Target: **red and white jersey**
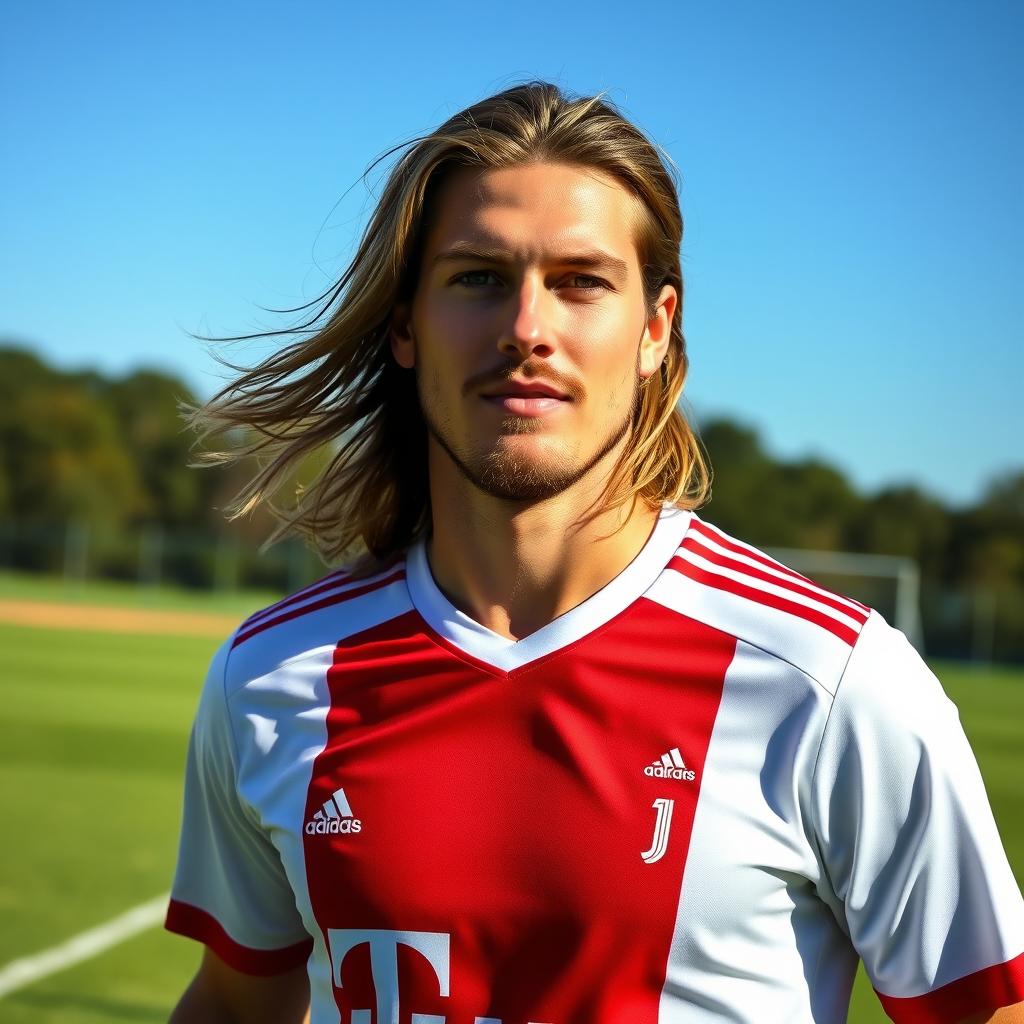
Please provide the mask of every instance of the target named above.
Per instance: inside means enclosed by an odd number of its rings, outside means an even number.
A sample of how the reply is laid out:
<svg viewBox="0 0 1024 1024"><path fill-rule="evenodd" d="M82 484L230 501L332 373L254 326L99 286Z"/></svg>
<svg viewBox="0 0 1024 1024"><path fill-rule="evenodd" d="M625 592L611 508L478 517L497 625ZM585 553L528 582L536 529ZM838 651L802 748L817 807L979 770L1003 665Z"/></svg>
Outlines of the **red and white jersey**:
<svg viewBox="0 0 1024 1024"><path fill-rule="evenodd" d="M671 1022L834 1022L845 1019L858 956L895 1021L946 1021L1024 999L1024 904L1005 857L978 770L953 706L909 643L873 610L827 591L690 513L665 508L645 548L617 578L580 605L519 642L494 634L452 606L433 581L422 542L386 571L366 580L335 574L247 619L213 659L190 743L180 857L166 926L205 943L242 972L269 973L308 964L314 1024L664 1024Z"/></svg>

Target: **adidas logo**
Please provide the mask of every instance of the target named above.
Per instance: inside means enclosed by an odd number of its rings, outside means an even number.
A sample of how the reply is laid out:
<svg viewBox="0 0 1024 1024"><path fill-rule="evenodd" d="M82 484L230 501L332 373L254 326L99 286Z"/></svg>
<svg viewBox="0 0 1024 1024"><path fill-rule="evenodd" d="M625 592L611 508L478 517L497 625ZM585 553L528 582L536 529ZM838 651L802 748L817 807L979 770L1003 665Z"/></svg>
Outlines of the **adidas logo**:
<svg viewBox="0 0 1024 1024"><path fill-rule="evenodd" d="M307 835L322 834L340 834L357 833L361 831L361 821L354 817L343 788L339 788L323 805L304 826Z"/></svg>
<svg viewBox="0 0 1024 1024"><path fill-rule="evenodd" d="M673 747L670 751L662 755L660 759L645 767L643 771L646 776L660 778L670 778L678 780L693 781L695 777L695 770L687 769L678 747Z"/></svg>

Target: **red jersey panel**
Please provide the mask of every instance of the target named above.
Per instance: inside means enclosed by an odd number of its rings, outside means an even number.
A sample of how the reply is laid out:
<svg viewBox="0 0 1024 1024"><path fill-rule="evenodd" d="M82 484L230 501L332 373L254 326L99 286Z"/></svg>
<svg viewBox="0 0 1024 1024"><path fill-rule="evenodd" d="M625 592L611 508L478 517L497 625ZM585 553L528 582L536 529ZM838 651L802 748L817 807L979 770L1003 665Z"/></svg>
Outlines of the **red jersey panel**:
<svg viewBox="0 0 1024 1024"><path fill-rule="evenodd" d="M450 935L450 993L441 994L438 977L426 958L406 946L409 970L398 972L400 1005L469 1024L480 1016L512 1021L655 1020L706 750L736 640L721 632L640 602L603 629L565 650L508 673L470 659L434 636L415 612L343 641L327 674L331 697L327 743L314 764L306 814L309 821L343 789L359 832L306 832L305 855L312 905L343 984L334 990L344 1020L353 1009L375 1007L373 973L352 938L379 929ZM670 634L691 653L685 663L671 664L662 639ZM662 763L663 753L676 751L670 772Z"/></svg>

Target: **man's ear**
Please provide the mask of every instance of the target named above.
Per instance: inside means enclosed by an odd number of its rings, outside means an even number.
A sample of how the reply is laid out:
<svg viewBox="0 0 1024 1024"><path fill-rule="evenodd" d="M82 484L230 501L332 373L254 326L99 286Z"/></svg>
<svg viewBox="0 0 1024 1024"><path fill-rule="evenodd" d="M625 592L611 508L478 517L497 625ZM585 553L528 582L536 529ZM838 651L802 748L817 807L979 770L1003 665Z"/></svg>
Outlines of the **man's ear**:
<svg viewBox="0 0 1024 1024"><path fill-rule="evenodd" d="M389 331L392 354L400 367L407 369L412 369L415 363L415 337L412 329L410 316L411 312L407 304L400 304L395 307L392 316Z"/></svg>
<svg viewBox="0 0 1024 1024"><path fill-rule="evenodd" d="M671 285L664 285L653 309L648 317L639 352L638 366L641 379L645 379L657 372L666 356L670 344L673 318L678 300L676 289Z"/></svg>

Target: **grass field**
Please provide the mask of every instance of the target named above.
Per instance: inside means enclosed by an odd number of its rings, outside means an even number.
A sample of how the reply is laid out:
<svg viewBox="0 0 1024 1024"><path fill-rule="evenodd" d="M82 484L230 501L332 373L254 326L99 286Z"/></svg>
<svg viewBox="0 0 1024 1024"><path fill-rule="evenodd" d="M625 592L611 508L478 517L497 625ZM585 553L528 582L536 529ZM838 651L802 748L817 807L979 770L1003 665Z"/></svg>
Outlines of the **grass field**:
<svg viewBox="0 0 1024 1024"><path fill-rule="evenodd" d="M158 587L140 586L113 581L95 581L79 582L38 575L0 571L0 600L9 599L118 607L138 607L172 611L199 611L213 613L233 613L240 617L277 599L282 595L273 592L243 591L198 591L180 587L162 586Z"/></svg>
<svg viewBox="0 0 1024 1024"><path fill-rule="evenodd" d="M201 678L217 643L216 639L60 631L0 624L0 819L6 840L0 847L0 966L54 945L168 889L175 859L184 748ZM88 1024L163 1021L198 961L198 946L153 928L90 960L0 998L1 1024ZM1019 781L1024 765L1021 724L1024 719L1024 673L938 665L937 671L955 700L982 767L1010 859L1020 881L1024 875L1024 799ZM266 600L266 595L236 595L211 599L150 594L157 606L237 612L240 617ZM58 585L37 580L26 590L15 577L0 576L0 596L69 601L69 595ZM859 979L850 1020L859 1024L886 1020L871 992ZM134 588L80 588L77 600L129 604Z"/></svg>

